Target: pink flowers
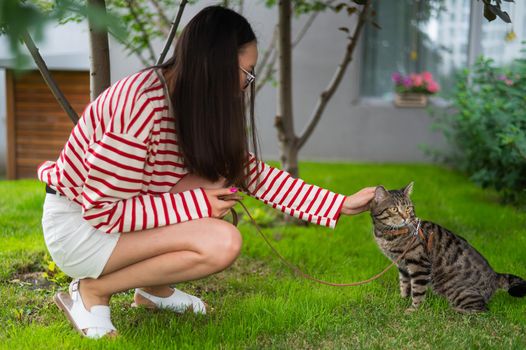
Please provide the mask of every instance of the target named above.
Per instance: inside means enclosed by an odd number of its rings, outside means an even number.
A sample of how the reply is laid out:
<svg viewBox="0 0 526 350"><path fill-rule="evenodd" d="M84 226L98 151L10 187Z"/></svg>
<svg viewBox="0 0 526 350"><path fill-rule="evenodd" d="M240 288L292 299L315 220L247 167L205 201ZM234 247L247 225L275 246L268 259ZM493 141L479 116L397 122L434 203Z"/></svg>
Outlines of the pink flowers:
<svg viewBox="0 0 526 350"><path fill-rule="evenodd" d="M412 92L417 93L433 94L438 92L440 88L439 84L433 80L433 77L431 73L427 71L425 71L419 74L417 73L412 73L407 76L402 75L398 72L392 73L392 79L396 86L395 87L396 91L400 93Z"/></svg>
<svg viewBox="0 0 526 350"><path fill-rule="evenodd" d="M509 86L513 85L513 81L507 77L508 76L501 74L503 75L500 75L497 79L502 81L508 86Z"/></svg>

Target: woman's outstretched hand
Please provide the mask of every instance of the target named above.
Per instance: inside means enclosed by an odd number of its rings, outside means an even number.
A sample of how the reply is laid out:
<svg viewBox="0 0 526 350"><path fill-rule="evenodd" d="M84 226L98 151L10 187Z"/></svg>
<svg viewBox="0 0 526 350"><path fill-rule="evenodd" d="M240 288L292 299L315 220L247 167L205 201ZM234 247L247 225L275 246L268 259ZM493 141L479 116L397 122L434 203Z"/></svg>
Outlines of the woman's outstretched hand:
<svg viewBox="0 0 526 350"><path fill-rule="evenodd" d="M367 187L362 189L354 194L347 196L342 206L341 213L348 215L354 215L368 210L370 202L374 197L376 187Z"/></svg>
<svg viewBox="0 0 526 350"><path fill-rule="evenodd" d="M233 193L230 187L228 188L223 188L209 189L203 188L209 201L212 211L212 217L217 218L221 218L228 214L230 208L234 206L237 202L236 199L242 199L243 197L237 194L237 189Z"/></svg>

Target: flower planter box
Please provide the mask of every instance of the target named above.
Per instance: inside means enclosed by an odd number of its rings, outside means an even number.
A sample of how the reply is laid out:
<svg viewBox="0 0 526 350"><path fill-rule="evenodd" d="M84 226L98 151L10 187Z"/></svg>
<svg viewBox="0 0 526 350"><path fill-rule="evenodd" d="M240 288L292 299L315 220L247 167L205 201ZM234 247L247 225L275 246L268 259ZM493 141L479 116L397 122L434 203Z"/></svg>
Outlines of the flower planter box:
<svg viewBox="0 0 526 350"><path fill-rule="evenodd" d="M421 93L397 93L395 97L394 103L396 107L415 108L422 108L427 106L428 102L428 95Z"/></svg>

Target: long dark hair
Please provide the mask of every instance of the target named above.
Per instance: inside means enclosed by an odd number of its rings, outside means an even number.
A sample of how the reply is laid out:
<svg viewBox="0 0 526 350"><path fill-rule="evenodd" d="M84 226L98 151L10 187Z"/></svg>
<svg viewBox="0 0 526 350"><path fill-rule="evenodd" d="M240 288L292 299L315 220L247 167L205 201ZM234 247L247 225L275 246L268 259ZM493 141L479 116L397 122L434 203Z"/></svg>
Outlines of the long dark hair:
<svg viewBox="0 0 526 350"><path fill-rule="evenodd" d="M250 167L244 167L248 159L249 145L247 130L250 129L254 155L256 162L260 159L257 134L254 118L254 83L251 84L249 97L250 125L247 124L245 92L240 89L240 74L238 54L243 45L257 40L251 26L243 16L230 9L220 6L210 6L203 9L191 19L178 38L172 57L164 63L145 68L162 68L171 94L179 146L185 161L185 165L190 172L214 182L222 175L227 181L226 186L236 186L246 191L248 183L245 179Z"/></svg>

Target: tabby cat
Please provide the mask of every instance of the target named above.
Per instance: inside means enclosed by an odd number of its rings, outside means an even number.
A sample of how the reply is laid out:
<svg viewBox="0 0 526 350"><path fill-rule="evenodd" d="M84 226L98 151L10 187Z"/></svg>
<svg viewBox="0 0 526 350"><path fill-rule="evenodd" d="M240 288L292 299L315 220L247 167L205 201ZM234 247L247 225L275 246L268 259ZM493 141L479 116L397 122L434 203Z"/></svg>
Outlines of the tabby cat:
<svg viewBox="0 0 526 350"><path fill-rule="evenodd" d="M515 297L522 297L526 295L526 281L514 275L497 273L491 267L485 258L464 239L441 226L432 222L421 220L416 217L411 197L413 182L400 190L386 190L383 186L376 187L375 196L371 204L371 214L373 221L375 239L383 253L394 262L408 248L407 253L398 263L401 297L412 297L412 304L407 312L415 311L424 299L427 288L431 286L434 291L446 297L455 310L462 312L478 312L487 311L487 303L497 289L502 288ZM416 238L410 247L408 246L416 233Z"/></svg>

